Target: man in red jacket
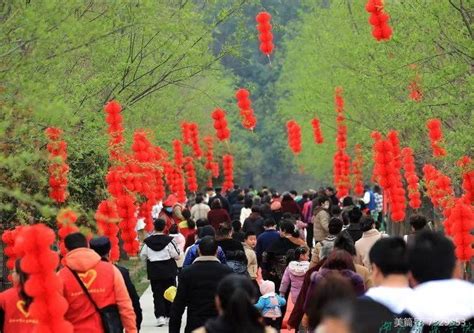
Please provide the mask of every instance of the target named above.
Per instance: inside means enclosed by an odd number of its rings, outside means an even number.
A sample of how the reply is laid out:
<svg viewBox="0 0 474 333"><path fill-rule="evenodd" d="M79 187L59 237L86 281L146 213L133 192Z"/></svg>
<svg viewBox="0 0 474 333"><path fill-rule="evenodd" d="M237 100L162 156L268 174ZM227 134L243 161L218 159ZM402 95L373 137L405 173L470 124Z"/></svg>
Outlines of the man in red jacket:
<svg viewBox="0 0 474 333"><path fill-rule="evenodd" d="M68 251L64 259L64 265L66 266L59 271L59 275L62 279L64 284L63 289L64 296L70 305L65 315L66 320L70 321L74 327L74 333L90 333L92 332L103 333L101 318L91 301L84 292L71 270L75 271L88 291L98 308L102 308L109 305L117 305L122 323L126 333L136 333L135 313L122 276L119 270L114 266L107 262L101 261L101 257L94 251L88 248L88 242L84 235L80 233L75 233L68 235L65 239L65 245Z"/></svg>

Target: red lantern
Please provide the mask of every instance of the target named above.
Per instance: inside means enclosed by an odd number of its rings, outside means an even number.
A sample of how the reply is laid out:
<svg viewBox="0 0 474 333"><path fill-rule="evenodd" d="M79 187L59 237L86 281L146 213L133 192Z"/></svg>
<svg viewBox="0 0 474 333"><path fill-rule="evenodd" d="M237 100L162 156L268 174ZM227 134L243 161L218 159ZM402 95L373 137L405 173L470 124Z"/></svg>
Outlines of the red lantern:
<svg viewBox="0 0 474 333"><path fill-rule="evenodd" d="M438 170L431 164L425 164L423 168L423 179L427 190L426 193L433 203L434 207L439 208L442 210L444 217L449 217L450 209L453 205L454 197L454 191L452 185L451 179ZM447 233L451 234L450 228L446 228Z"/></svg>
<svg viewBox="0 0 474 333"><path fill-rule="evenodd" d="M462 187L464 191L464 199L467 204L474 204L474 165L471 158L465 156L458 161L458 166L462 168L462 179L463 177Z"/></svg>
<svg viewBox="0 0 474 333"><path fill-rule="evenodd" d="M107 124L109 125L108 129L109 137L109 155L110 160L120 160L120 155L124 154L123 153L123 147L124 143L123 132L124 131L122 123L123 123L123 119L121 114L122 108L120 104L116 101L112 100L105 105L104 110L107 114L106 119Z"/></svg>
<svg viewBox="0 0 474 333"><path fill-rule="evenodd" d="M103 235L108 237L111 243L110 260L114 262L118 261L120 257L119 241L118 236L119 229L118 225L120 218L118 214L117 207L114 200L103 200L99 205L95 214L95 219L97 223L100 235Z"/></svg>
<svg viewBox="0 0 474 333"><path fill-rule="evenodd" d="M443 139L442 127L441 122L439 119L431 119L427 121L426 126L428 130L428 134L430 139L431 146L433 151L433 156L436 157L442 157L446 156L446 151L442 146L441 148L440 143Z"/></svg>
<svg viewBox="0 0 474 333"><path fill-rule="evenodd" d="M407 184L408 194L409 200L409 204L413 209L417 209L421 207L421 195L419 191L419 177L417 176L413 151L410 147L407 147L402 149L402 155L403 167L405 171L405 177Z"/></svg>
<svg viewBox="0 0 474 333"><path fill-rule="evenodd" d="M313 134L314 140L316 144L321 144L325 141L324 140L320 126L320 122L318 118L313 118L311 122L313 129Z"/></svg>
<svg viewBox="0 0 474 333"><path fill-rule="evenodd" d="M271 15L267 12L261 12L256 15L257 27L258 32L259 30L260 51L264 54L269 57L272 52L274 48L273 40L273 36L271 30L272 30L272 26L270 22L271 20Z"/></svg>
<svg viewBox="0 0 474 333"><path fill-rule="evenodd" d="M214 127L216 131L216 135L219 140L221 141L228 140L230 137L230 131L227 126L226 115L224 110L217 108L213 111L212 116L213 120L214 118Z"/></svg>
<svg viewBox="0 0 474 333"><path fill-rule="evenodd" d="M345 102L342 95L343 91L342 87L336 87L334 100L335 104L337 132L336 139L336 152L333 159L333 167L334 181L338 198L346 197L349 193L350 187L350 156L346 153L347 141L347 127L345 124L344 108Z"/></svg>
<svg viewBox="0 0 474 333"><path fill-rule="evenodd" d="M287 122L287 123L288 145L294 154L297 155L300 153L302 149L301 128L295 120L291 120Z"/></svg>
<svg viewBox="0 0 474 333"><path fill-rule="evenodd" d="M72 233L80 231L79 229L75 224L77 220L77 215L73 210L69 209L63 209L59 211L56 220L57 220L57 224L59 228L58 230L58 234L60 242L60 252L62 256L66 256L67 250L64 244L64 240L66 236Z"/></svg>
<svg viewBox="0 0 474 333"><path fill-rule="evenodd" d="M196 192L198 189L198 185L196 176L196 172L194 167L193 160L190 156L185 159L185 164L184 168L186 172L187 182L188 186L188 190L191 192Z"/></svg>
<svg viewBox="0 0 474 333"><path fill-rule="evenodd" d="M452 236L455 246L456 246L455 253L458 259L462 261L469 262L474 255L474 251L472 245L474 242L474 237L471 233L474 228L474 210L472 204L467 204L463 198L460 198L456 200L454 205L450 212L449 216L445 223L445 228L450 230L450 235Z"/></svg>
<svg viewBox="0 0 474 333"><path fill-rule="evenodd" d="M229 154L227 154L223 156L223 167L224 177L223 190L225 191L230 190L233 188L234 184L234 178L233 173L234 163L233 156Z"/></svg>
<svg viewBox="0 0 474 333"><path fill-rule="evenodd" d="M356 144L354 147L354 159L352 163L352 172L354 180L354 193L360 197L362 197L364 193L363 174L362 172L363 168L363 161L362 148L360 144Z"/></svg>
<svg viewBox="0 0 474 333"><path fill-rule="evenodd" d="M183 151L182 144L180 140L174 139L176 140L173 140L174 161L174 162L177 167L181 167L183 165L184 161L184 156Z"/></svg>
<svg viewBox="0 0 474 333"><path fill-rule="evenodd" d="M184 122L181 124L182 132L183 144L188 145L192 144L191 143L191 134L190 129L189 127L190 123Z"/></svg>
<svg viewBox="0 0 474 333"><path fill-rule="evenodd" d="M374 38L378 41L390 40L392 35L392 30L388 23L390 17L384 10L383 0L368 0L366 7L366 11L371 14L368 22L372 25L372 34Z"/></svg>
<svg viewBox="0 0 474 333"><path fill-rule="evenodd" d="M240 88L236 93L237 104L240 110L240 113L242 117L242 123L243 127L252 131L256 125L256 120L253 109L251 107L251 101L249 98L250 93L246 89Z"/></svg>
<svg viewBox="0 0 474 333"><path fill-rule="evenodd" d="M55 128L46 128L45 133L49 141L47 145L47 148L49 152L49 156L50 164L48 169L49 171L49 182L50 188L49 197L58 203L64 203L69 195L67 191L69 167L66 162L67 156L67 145L65 141L61 140L62 134L62 130Z"/></svg>

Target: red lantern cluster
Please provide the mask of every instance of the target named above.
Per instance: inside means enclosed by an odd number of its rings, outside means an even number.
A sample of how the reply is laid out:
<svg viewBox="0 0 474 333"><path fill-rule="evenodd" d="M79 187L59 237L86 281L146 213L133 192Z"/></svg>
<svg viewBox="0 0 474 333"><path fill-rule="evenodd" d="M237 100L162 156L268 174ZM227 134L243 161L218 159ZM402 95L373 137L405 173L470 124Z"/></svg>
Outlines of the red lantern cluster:
<svg viewBox="0 0 474 333"><path fill-rule="evenodd" d="M109 143L109 154L111 160L119 160L123 152L123 146L124 142L123 133L124 129L122 124L123 120L121 113L122 109L121 105L116 101L112 100L105 105L104 110L107 114L106 121L108 125Z"/></svg>
<svg viewBox="0 0 474 333"><path fill-rule="evenodd" d="M360 197L362 197L364 193L363 174L362 172L363 168L363 161L362 148L360 144L356 144L354 147L354 159L352 163L352 172L354 180L354 193Z"/></svg>
<svg viewBox="0 0 474 333"><path fill-rule="evenodd" d="M423 178L426 188L426 192L428 196L431 200L434 207L439 208L442 210L445 217L449 216L450 209L453 205L454 193L451 180L449 176L445 175L430 164L425 164L423 168ZM447 233L451 235L449 228L447 228Z"/></svg>
<svg viewBox="0 0 474 333"><path fill-rule="evenodd" d="M8 258L6 262L6 266L9 271L13 270L15 266L15 262L17 258L17 255L14 248L16 236L21 232L22 226L18 226L11 230L5 230L2 235L2 240L5 245L3 249L3 254ZM12 281L12 276L10 273L7 280Z"/></svg>
<svg viewBox="0 0 474 333"><path fill-rule="evenodd" d="M370 13L369 22L372 26L372 34L374 38L378 41L390 40L392 35L392 30L388 23L390 16L384 11L384 7L383 0L368 0L366 7L366 12Z"/></svg>
<svg viewBox="0 0 474 333"><path fill-rule="evenodd" d="M405 179L407 183L408 195L409 200L409 204L411 208L416 209L420 208L422 203L421 200L421 195L419 189L419 177L417 176L415 164L414 154L412 148L408 147L404 147L401 152L402 156L403 167L405 172Z"/></svg>
<svg viewBox="0 0 474 333"><path fill-rule="evenodd" d="M240 110L240 114L242 118L242 123L243 127L249 130L253 130L255 128L257 121L255 116L254 111L251 107L251 101L249 98L250 94L248 90L242 88L237 91L235 96L237 100L237 104Z"/></svg>
<svg viewBox="0 0 474 333"><path fill-rule="evenodd" d="M318 118L313 118L311 122L313 129L313 134L314 140L316 144L321 144L325 141L324 140L320 126L320 122Z"/></svg>
<svg viewBox="0 0 474 333"><path fill-rule="evenodd" d="M190 157L186 157L185 162L184 169L186 173L186 174L188 189L191 192L195 192L198 190L198 186L195 168L193 163L193 159Z"/></svg>
<svg viewBox="0 0 474 333"><path fill-rule="evenodd" d="M467 156L465 156L458 161L458 165L462 170L462 179L463 177L462 187L464 191L464 195L463 197L467 205L468 204L474 204L474 165L472 159Z"/></svg>
<svg viewBox="0 0 474 333"><path fill-rule="evenodd" d="M342 95L344 90L340 87L335 87L335 96L334 100L335 104L337 132L336 139L336 152L333 159L333 163L334 181L338 198L346 197L349 193L350 187L350 168L351 164L349 155L346 153L347 141L347 127L345 124L344 108L345 102Z"/></svg>
<svg viewBox="0 0 474 333"><path fill-rule="evenodd" d="M227 123L225 111L221 109L217 108L213 111L212 116L213 120L214 118L214 129L216 130L216 134L217 138L221 141L228 140L230 137L230 131L227 126Z"/></svg>
<svg viewBox="0 0 474 333"><path fill-rule="evenodd" d="M49 152L49 158L50 162L49 169L49 184L50 186L49 197L58 203L64 203L69 195L67 191L69 167L66 162L67 156L67 143L61 139L62 135L62 131L57 128L47 128L45 131L48 141L47 148Z"/></svg>
<svg viewBox="0 0 474 333"><path fill-rule="evenodd" d="M173 168L173 187L174 191L172 192L176 193L177 198L178 202L183 203L185 203L187 199L186 195L185 186L185 182L183 174L181 168L175 167L177 168Z"/></svg>
<svg viewBox="0 0 474 333"><path fill-rule="evenodd" d="M120 220L115 202L112 200L103 200L99 205L96 212L94 216L97 223L99 230L99 234L106 236L109 238L111 244L110 261L115 262L119 260L120 256L119 241L118 236L119 229L118 224Z"/></svg>
<svg viewBox="0 0 474 333"><path fill-rule="evenodd" d="M474 209L471 204L467 204L462 198L456 200L454 205L450 212L448 219L446 221L445 226L449 226L450 234L453 238L456 247L455 252L456 255L459 260L467 262L473 257L474 253L472 246L474 242L474 236L470 233L474 228Z"/></svg>
<svg viewBox="0 0 474 333"><path fill-rule="evenodd" d="M391 218L396 222L402 222L405 217L405 210L406 206L405 193L403 186L400 170L397 166L397 162L395 158L393 143L395 134L391 134L392 138L384 140L375 135L374 152L374 173L378 182L384 189L387 196L387 200L391 209Z"/></svg>
<svg viewBox="0 0 474 333"><path fill-rule="evenodd" d="M68 308L68 304L66 300L62 295L62 283L60 277L55 273L59 263L59 255L51 249L55 241L55 235L53 231L43 224L38 224L24 227L15 240L15 251L18 256L22 258L21 264L21 268L25 273L29 275L24 287L27 294L34 299L28 310L31 316L39 321L34 332L50 333L51 332L73 332L73 326L65 320L64 316Z"/></svg>
<svg viewBox="0 0 474 333"><path fill-rule="evenodd" d="M436 119L431 119L427 121L426 126L427 127L434 158L435 157L441 157L446 156L446 150L442 147L440 145L441 140L442 142L443 136L442 129L442 125L440 120L435 118Z"/></svg>
<svg viewBox="0 0 474 333"><path fill-rule="evenodd" d="M298 123L294 120L291 120L287 122L286 127L287 125L288 145L291 150L292 150L293 154L297 155L301 152L302 148L301 128Z"/></svg>
<svg viewBox="0 0 474 333"><path fill-rule="evenodd" d="M66 236L72 233L80 231L79 229L75 224L78 218L76 214L73 210L69 209L63 209L59 211L56 219L58 227L58 234L60 242L60 252L62 256L66 256L67 250L64 244L64 240Z"/></svg>
<svg viewBox="0 0 474 333"><path fill-rule="evenodd" d="M224 191L231 190L233 189L234 183L234 177L233 173L234 163L233 156L229 154L225 154L227 155L223 155L223 168L224 178L223 189Z"/></svg>
<svg viewBox="0 0 474 333"><path fill-rule="evenodd" d="M176 140L173 140L174 161L174 162L177 167L181 167L183 165L184 161L184 156L183 151L182 144L180 140L174 139Z"/></svg>
<svg viewBox="0 0 474 333"><path fill-rule="evenodd" d="M205 155L206 161L204 165L205 169L209 171L209 175L207 183L208 188L213 186L212 181L212 174L214 161L213 144L213 137L209 136L207 136L203 138L203 140L206 146L206 150ZM218 172L218 167L217 170Z"/></svg>
<svg viewBox="0 0 474 333"><path fill-rule="evenodd" d="M201 158L202 154L202 151L199 144L199 129L197 124L195 123L190 123L189 126L190 137L191 143L193 149L193 153L195 158Z"/></svg>
<svg viewBox="0 0 474 333"><path fill-rule="evenodd" d="M137 233L135 229L137 221L137 208L135 204L135 201L133 196L129 194L124 194L116 198L115 202L117 206L118 214L121 219L119 225L121 232L121 236L124 243L123 247L125 251L128 254L132 256L137 255L139 248L139 244L137 238Z"/></svg>
<svg viewBox="0 0 474 333"><path fill-rule="evenodd" d="M264 54L268 56L271 54L274 48L272 30L272 26L270 22L271 20L271 15L267 12L261 12L256 15L257 27L258 32L259 30L260 51Z"/></svg>
<svg viewBox="0 0 474 333"><path fill-rule="evenodd" d="M188 145L192 144L191 143L191 140L190 123L186 122L184 122L181 124L182 134L183 144Z"/></svg>

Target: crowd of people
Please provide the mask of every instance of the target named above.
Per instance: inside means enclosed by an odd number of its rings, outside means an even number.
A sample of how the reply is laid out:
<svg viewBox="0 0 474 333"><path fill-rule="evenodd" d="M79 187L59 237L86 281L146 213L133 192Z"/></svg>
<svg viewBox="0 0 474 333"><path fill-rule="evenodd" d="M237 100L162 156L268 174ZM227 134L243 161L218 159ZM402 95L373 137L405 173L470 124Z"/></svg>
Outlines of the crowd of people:
<svg viewBox="0 0 474 333"><path fill-rule="evenodd" d="M154 313L159 327L168 326L170 333L184 332L275 332L284 328L297 332L338 333L403 332L474 332L474 285L463 279L463 269L456 260L453 242L441 233L430 229L427 218L417 214L408 217L412 231L401 237L387 234L383 213L383 198L379 187L366 187L364 196L339 198L331 187L299 194L295 191L280 193L265 187L260 191L236 187L224 194L220 188L206 190L193 196L185 203L179 203L172 194L153 209L154 231L148 234L138 227L143 244L139 256L145 262L154 300ZM125 268L108 263L110 241L105 237L98 237L88 241L80 232L66 236L65 244L68 251L59 274L64 284L64 295L69 304L66 319L74 325L74 332L96 332L101 323L100 309L113 305L125 332L138 332L142 316L138 296ZM14 278L15 287L0 294L0 306L4 314L2 332L31 332L36 320L25 315L32 300L24 286L28 276L21 271L21 262L17 262ZM182 324L186 308L186 322Z"/></svg>

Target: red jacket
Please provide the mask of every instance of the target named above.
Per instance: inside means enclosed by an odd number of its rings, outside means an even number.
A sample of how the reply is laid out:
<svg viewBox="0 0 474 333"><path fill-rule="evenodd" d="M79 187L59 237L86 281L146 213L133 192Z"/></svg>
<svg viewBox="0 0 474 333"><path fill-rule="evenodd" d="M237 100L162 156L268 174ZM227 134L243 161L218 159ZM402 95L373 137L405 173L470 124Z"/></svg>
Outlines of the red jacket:
<svg viewBox="0 0 474 333"><path fill-rule="evenodd" d="M110 263L102 261L99 255L93 250L86 248L79 248L72 251L68 252L64 259L64 265L69 267L78 272L79 276L88 290L98 307L102 308L108 305L117 304L122 322L126 333L137 333L135 315L122 275L119 270ZM74 333L89 333L93 332L102 333L101 319L88 297L83 292L81 287L71 271L65 267L58 272L64 284L63 289L64 296L70 305L65 315L65 319L71 322L74 327Z"/></svg>
<svg viewBox="0 0 474 333"><path fill-rule="evenodd" d="M211 209L208 213L208 221L211 226L213 226L216 231L221 223L231 223L230 217L227 211L228 210L226 210L222 208L217 208L219 209Z"/></svg>
<svg viewBox="0 0 474 333"><path fill-rule="evenodd" d="M4 312L4 326L2 330L3 333L29 333L34 331L35 327L38 323L38 320L30 316L29 312L24 307L24 303L19 296L19 289L15 286L0 294L0 307Z"/></svg>

